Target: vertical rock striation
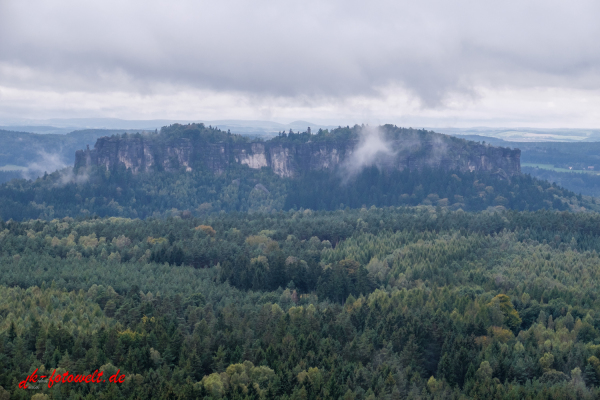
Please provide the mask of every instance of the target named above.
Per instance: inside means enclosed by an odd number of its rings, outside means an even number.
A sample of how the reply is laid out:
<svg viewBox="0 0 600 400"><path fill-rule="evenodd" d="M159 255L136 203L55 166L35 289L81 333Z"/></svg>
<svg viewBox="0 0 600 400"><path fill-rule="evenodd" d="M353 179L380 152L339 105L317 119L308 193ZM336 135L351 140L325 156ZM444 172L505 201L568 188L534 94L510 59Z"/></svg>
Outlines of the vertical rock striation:
<svg viewBox="0 0 600 400"><path fill-rule="evenodd" d="M75 167L103 166L109 169L121 164L135 174L155 170L173 171L183 169L188 171L202 169L219 174L236 164L245 165L252 169L269 168L280 177L294 177L306 171L334 169L338 167L352 166L355 161L353 155L357 149L365 144L356 137L341 139L333 134L329 136L314 135L304 142L280 137L267 141L252 141L230 134L209 132L213 136L207 135L208 128L198 124L198 130L184 136L161 134L115 136L99 138L93 149L79 150L76 154ZM394 127L393 136L386 144L390 151L385 154L376 154L371 163L385 170L421 170L425 168L466 171L489 171L507 179L512 176L520 173L520 150L490 146L431 132L399 129Z"/></svg>

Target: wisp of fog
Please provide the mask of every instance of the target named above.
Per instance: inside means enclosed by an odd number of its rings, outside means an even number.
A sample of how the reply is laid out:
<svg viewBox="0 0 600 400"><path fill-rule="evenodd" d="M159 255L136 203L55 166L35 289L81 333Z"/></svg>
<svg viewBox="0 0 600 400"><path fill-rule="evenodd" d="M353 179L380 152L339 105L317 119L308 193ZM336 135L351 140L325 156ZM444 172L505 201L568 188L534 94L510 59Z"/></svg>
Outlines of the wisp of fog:
<svg viewBox="0 0 600 400"><path fill-rule="evenodd" d="M359 141L352 153L346 159L342 165L345 176L345 181L359 173L365 167L376 165L380 167L381 162L396 155L396 151L394 151L391 142L385 136L385 134L380 127L372 127L367 125L362 127L359 134L360 136Z"/></svg>
<svg viewBox="0 0 600 400"><path fill-rule="evenodd" d="M49 153L39 149L38 154L38 159L28 164L27 170L23 171L23 178L28 179L35 179L41 176L45 173L52 173L56 171L60 171L60 180L56 182L56 186L63 186L69 183L74 183L81 184L87 182L89 175L87 170L81 171L76 175L74 173L73 168L68 166L64 161L60 153Z"/></svg>
<svg viewBox="0 0 600 400"><path fill-rule="evenodd" d="M27 170L24 174L26 179L34 179L41 175L45 172L47 173L51 173L57 170L65 168L67 166L62 159L61 155L58 153L48 153L42 150L39 150L37 159L27 165Z"/></svg>

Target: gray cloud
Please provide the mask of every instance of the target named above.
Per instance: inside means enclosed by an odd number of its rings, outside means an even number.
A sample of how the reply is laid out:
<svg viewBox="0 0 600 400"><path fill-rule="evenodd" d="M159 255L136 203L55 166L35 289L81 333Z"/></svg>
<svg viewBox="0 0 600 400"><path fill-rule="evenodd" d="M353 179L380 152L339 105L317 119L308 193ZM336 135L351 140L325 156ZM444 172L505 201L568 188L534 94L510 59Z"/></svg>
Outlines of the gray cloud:
<svg viewBox="0 0 600 400"><path fill-rule="evenodd" d="M552 87L596 90L600 88L600 26L597 22L600 6L597 1L497 1L491 2L427 0L423 1L313 1L293 2L271 1L121 1L109 0L97 1L56 0L52 2L0 1L0 86L15 88L89 92L122 91L144 95L189 89L206 89L255 96L280 96L306 103L310 97L342 99L348 96L378 97L387 88L402 88L409 91L425 108L443 108L453 94L475 100L481 95L480 88L519 88Z"/></svg>

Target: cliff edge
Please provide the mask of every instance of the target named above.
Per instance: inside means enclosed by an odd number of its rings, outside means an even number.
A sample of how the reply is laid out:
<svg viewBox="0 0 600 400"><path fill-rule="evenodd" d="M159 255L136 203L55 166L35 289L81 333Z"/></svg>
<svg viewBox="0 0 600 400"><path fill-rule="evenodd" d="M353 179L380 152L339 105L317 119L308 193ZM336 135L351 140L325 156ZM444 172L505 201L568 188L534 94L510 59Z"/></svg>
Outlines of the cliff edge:
<svg viewBox="0 0 600 400"><path fill-rule="evenodd" d="M370 143L369 131L360 126L341 128L312 134L309 129L303 133L283 133L268 141L251 140L245 137L198 124L182 125L177 124L162 128L160 133L150 134L127 134L99 138L93 149L80 150L76 152L75 169L90 166L103 166L109 169L121 165L131 170L134 174L156 170L176 171L182 169L189 171L201 169L220 174L234 165L246 165L252 169L270 168L280 177L294 177L311 170L332 170L339 167L352 168L375 165L385 170L421 170L425 168L465 171L488 171L506 179L520 173L520 150L490 146L424 130L409 129L386 125L374 129L378 130L377 140L385 146L385 151L373 151L369 149Z"/></svg>

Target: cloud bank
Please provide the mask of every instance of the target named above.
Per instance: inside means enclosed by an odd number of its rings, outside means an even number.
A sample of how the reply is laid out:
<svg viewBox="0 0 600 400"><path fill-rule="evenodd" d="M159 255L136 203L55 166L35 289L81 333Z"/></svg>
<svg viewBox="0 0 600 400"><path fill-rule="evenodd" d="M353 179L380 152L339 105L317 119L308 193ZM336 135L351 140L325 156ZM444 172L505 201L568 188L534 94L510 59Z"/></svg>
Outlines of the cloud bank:
<svg viewBox="0 0 600 400"><path fill-rule="evenodd" d="M510 108L506 116L519 115L518 107L510 107L510 99L520 99L524 93L534 93L535 101L529 106L541 116L547 114L547 91L552 89L559 103L570 97L585 98L597 105L600 100L600 23L600 2L518 1L489 2L426 0L420 2L398 1L331 1L279 2L267 0L214 2L183 0L176 2L155 1L92 1L58 0L52 2L0 1L0 104L6 113L31 115L37 109L63 115L70 113L122 117L120 104L125 102L132 117L142 117L146 108L155 119L160 111L174 117L184 107L188 116L194 109L213 118L228 117L226 109L257 118L278 117L301 114L318 118L324 115L345 114L339 110L357 109L362 119L399 118L412 113L431 118L450 117L469 109L469 119L489 118L489 112L473 106L514 93L502 106ZM165 98L171 99L171 107L163 108ZM378 101L393 106L380 110Z"/></svg>

